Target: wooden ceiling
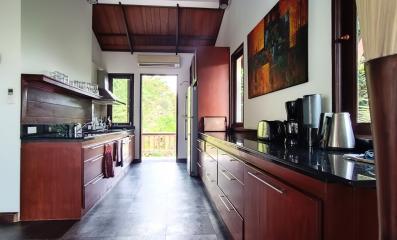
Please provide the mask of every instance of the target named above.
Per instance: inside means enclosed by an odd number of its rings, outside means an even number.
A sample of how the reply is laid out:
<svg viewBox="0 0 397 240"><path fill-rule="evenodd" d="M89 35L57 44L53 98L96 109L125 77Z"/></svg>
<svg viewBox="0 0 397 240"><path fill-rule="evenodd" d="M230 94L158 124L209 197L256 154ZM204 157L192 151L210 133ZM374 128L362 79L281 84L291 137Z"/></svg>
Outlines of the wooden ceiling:
<svg viewBox="0 0 397 240"><path fill-rule="evenodd" d="M214 46L218 35L224 12L224 10L216 9L173 7L143 6L135 5L106 4L95 4L93 8L93 30L103 51L147 52L193 52L197 47L206 46Z"/></svg>

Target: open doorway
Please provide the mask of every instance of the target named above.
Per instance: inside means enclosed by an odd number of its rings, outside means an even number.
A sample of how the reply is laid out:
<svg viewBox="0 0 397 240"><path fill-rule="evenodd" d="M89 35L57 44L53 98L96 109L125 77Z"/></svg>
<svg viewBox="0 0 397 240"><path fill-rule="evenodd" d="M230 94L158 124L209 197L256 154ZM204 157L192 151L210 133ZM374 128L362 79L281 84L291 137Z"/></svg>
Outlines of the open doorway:
<svg viewBox="0 0 397 240"><path fill-rule="evenodd" d="M177 128L178 124L177 119L177 75L160 75L142 74L141 77L141 133L141 156L142 160L167 160L176 161L177 157Z"/></svg>

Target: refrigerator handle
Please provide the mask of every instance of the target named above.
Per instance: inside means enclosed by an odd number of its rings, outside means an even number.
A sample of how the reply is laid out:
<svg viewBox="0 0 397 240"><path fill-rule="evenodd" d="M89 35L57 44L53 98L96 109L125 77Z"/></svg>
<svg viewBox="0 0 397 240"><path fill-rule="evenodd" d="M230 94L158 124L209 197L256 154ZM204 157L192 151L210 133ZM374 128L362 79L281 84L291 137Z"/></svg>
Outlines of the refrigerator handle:
<svg viewBox="0 0 397 240"><path fill-rule="evenodd" d="M189 118L185 117L184 126L185 136L185 140L186 142L188 138L187 133L188 135L187 130L187 123L188 119Z"/></svg>

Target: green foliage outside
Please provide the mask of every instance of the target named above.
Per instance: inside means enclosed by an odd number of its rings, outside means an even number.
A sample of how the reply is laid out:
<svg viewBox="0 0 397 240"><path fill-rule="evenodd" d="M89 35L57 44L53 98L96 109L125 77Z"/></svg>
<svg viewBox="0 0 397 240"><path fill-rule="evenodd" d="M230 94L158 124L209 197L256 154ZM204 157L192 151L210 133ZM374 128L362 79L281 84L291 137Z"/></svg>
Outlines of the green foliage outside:
<svg viewBox="0 0 397 240"><path fill-rule="evenodd" d="M367 123L371 122L370 116L369 103L368 93L365 72L364 61L364 57L362 57L358 66L358 86L357 84L358 92L358 112L357 121L360 123Z"/></svg>
<svg viewBox="0 0 397 240"><path fill-rule="evenodd" d="M366 77L365 72L365 59L363 55L362 56L358 56L357 75L357 91L358 89L357 96L357 103L358 107L357 114L357 122L360 123L370 123L371 121L370 116L369 101L367 85ZM362 37L361 35L361 31L359 21L357 21L357 39L360 41Z"/></svg>
<svg viewBox="0 0 397 240"><path fill-rule="evenodd" d="M176 77L164 76L149 76L147 75L143 77L142 84L142 130L143 136L142 140L143 146L143 152L144 157L176 157L176 111ZM145 135L145 133L156 133L153 135Z"/></svg>
<svg viewBox="0 0 397 240"><path fill-rule="evenodd" d="M164 132L171 133L176 132L176 92L173 91L167 83L165 79L160 76L145 76L142 82L142 133L151 133Z"/></svg>
<svg viewBox="0 0 397 240"><path fill-rule="evenodd" d="M126 103L126 105L113 105L112 110L112 119L113 123L129 123L129 100L128 102L129 96L129 79L113 79L113 93L118 99L124 103Z"/></svg>

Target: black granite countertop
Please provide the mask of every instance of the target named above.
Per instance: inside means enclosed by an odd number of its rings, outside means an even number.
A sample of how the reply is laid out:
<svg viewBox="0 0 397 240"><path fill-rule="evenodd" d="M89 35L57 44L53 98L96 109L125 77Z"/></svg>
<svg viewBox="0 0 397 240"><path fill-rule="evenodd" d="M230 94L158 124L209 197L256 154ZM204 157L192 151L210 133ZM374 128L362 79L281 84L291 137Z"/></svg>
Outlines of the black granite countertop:
<svg viewBox="0 0 397 240"><path fill-rule="evenodd" d="M125 133L133 133L135 129L115 129L113 130L108 131L96 132L84 133L80 135L74 135L52 134L41 134L21 137L22 142L23 141L49 141L47 140L56 141L85 141L94 140L94 139L112 135L115 135Z"/></svg>
<svg viewBox="0 0 397 240"><path fill-rule="evenodd" d="M355 186L372 187L376 187L375 166L372 164L357 162L342 158L345 153L351 153L353 152L330 151L320 149L316 149L299 146L287 146L282 143L274 143L258 141L255 135L251 134L239 133L213 132L200 133L214 140L233 145L234 147L254 155L266 161L270 161L322 181L329 182L340 182Z"/></svg>

